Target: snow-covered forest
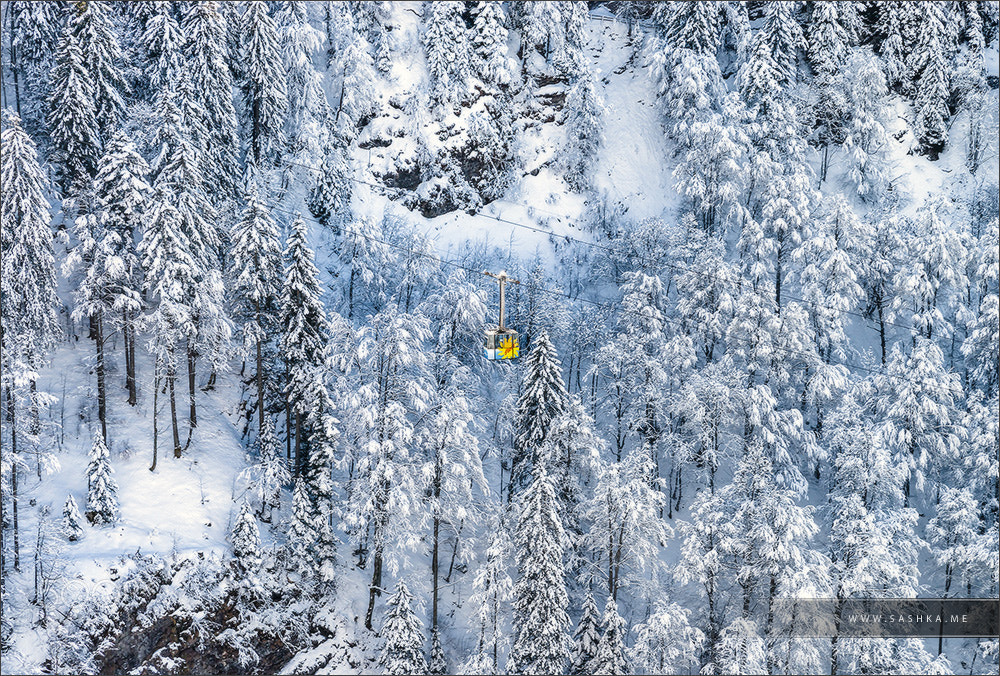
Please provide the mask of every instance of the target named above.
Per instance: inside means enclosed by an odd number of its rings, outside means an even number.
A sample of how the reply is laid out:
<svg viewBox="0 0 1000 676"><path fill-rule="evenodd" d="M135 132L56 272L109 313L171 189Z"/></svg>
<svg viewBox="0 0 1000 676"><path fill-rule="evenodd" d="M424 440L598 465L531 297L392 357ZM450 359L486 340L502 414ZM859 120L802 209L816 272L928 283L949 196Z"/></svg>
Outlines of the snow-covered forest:
<svg viewBox="0 0 1000 676"><path fill-rule="evenodd" d="M2 673L997 674L998 639L796 638L774 622L775 601L786 598L998 597L998 292L998 2L210 2L0 2L2 25ZM506 322L521 338L517 359L484 359L484 332L498 325L499 284L482 272L507 273Z"/></svg>

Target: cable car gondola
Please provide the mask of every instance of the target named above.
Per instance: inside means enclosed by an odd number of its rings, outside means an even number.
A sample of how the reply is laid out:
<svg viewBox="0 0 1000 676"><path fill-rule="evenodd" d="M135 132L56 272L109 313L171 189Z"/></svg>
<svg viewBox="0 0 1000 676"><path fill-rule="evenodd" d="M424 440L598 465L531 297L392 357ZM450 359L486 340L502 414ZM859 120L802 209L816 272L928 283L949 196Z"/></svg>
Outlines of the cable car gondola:
<svg viewBox="0 0 1000 676"><path fill-rule="evenodd" d="M505 327L505 283L519 284L519 280L510 279L504 271L496 274L484 271L484 275L497 279L499 283L499 321L496 329L490 329L485 332L484 347L484 358L493 361L498 361L516 359L519 355L519 335L515 330Z"/></svg>

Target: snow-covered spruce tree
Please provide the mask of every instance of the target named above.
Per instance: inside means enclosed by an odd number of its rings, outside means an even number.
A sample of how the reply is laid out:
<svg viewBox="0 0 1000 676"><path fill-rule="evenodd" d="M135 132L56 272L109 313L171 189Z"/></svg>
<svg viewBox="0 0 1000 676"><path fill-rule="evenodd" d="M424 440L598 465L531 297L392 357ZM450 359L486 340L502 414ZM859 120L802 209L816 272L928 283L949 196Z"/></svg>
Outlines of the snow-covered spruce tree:
<svg viewBox="0 0 1000 676"><path fill-rule="evenodd" d="M704 674L725 674L737 676L766 673L767 649L758 627L753 621L743 618L736 618L722 631L714 657L714 661L707 664L703 669Z"/></svg>
<svg viewBox="0 0 1000 676"><path fill-rule="evenodd" d="M625 675L631 673L625 645L626 636L628 632L624 620L618 612L617 603L613 597L609 596L601 623L601 637L596 654L590 664L594 674L613 676Z"/></svg>
<svg viewBox="0 0 1000 676"><path fill-rule="evenodd" d="M109 2L91 1L77 8L75 15L69 20L69 24L79 44L85 67L93 81L95 114L100 137L105 144L118 130L119 123L124 115L127 87L121 70L122 52L118 39L118 31L113 18L114 10Z"/></svg>
<svg viewBox="0 0 1000 676"><path fill-rule="evenodd" d="M306 481L302 478L297 478L293 485L291 519L289 525L287 550L289 558L289 566L291 570L298 573L301 582L308 582L314 575L313 551L316 543L316 533L313 527L313 504L308 494Z"/></svg>
<svg viewBox="0 0 1000 676"><path fill-rule="evenodd" d="M965 264L968 254L962 238L954 236L954 231L945 220L948 215L946 204L942 199L932 199L921 206L905 234L905 261L894 275L890 320L899 318L907 320L914 335L930 339L948 339L955 329L948 317L967 284Z"/></svg>
<svg viewBox="0 0 1000 676"><path fill-rule="evenodd" d="M913 80L916 112L915 135L922 151L932 159L936 159L948 141L948 122L950 115L948 104L950 93L950 51L947 22L942 2L933 1L927 4L920 13L920 20L916 43L908 62L909 77Z"/></svg>
<svg viewBox="0 0 1000 676"><path fill-rule="evenodd" d="M390 45L388 33L392 28L390 24L391 14L391 2L382 2L353 1L349 3L356 24L372 48L375 63L380 73L390 73L392 62Z"/></svg>
<svg viewBox="0 0 1000 676"><path fill-rule="evenodd" d="M478 440L473 429L474 420L466 394L456 386L438 390L432 411L426 425L419 430L418 437L426 456L421 474L425 477L428 506L431 516L431 568L432 590L431 629L436 633L439 629L440 552L453 537L457 550L461 527L477 527L479 519L478 509L469 507L475 504L476 494L489 495L489 487L483 472Z"/></svg>
<svg viewBox="0 0 1000 676"><path fill-rule="evenodd" d="M140 40L144 59L143 71L149 88L145 93L147 98L154 98L159 91L175 82L186 66L183 50L186 37L171 12L169 6L162 3L155 3L154 13L147 20Z"/></svg>
<svg viewBox="0 0 1000 676"><path fill-rule="evenodd" d="M210 0L190 4L183 20L183 30L188 40L184 52L187 59L191 82L204 116L203 123L208 132L207 150L210 156L204 163L211 197L215 203L234 195L239 152L239 143L237 135L237 121L232 92L234 84L228 61L227 33L228 29L226 18L219 10L218 3Z"/></svg>
<svg viewBox="0 0 1000 676"><path fill-rule="evenodd" d="M281 455L271 416L265 415L257 440L258 461L243 471L249 480L249 488L255 495L260 503L258 514L264 523L270 523L272 511L280 505L281 488L289 482L291 478L287 462Z"/></svg>
<svg viewBox="0 0 1000 676"><path fill-rule="evenodd" d="M233 227L231 238L231 277L233 281L231 293L235 299L234 315L242 322L244 349L254 349L255 371L254 380L257 392L258 432L263 430L267 397L265 377L273 389L273 378L267 378L265 371L265 356L269 356L270 337L278 334L279 305L282 281L282 252L278 228L269 210L260 197L257 172L251 167L249 174L245 208L240 219Z"/></svg>
<svg viewBox="0 0 1000 676"><path fill-rule="evenodd" d="M564 36L561 53L557 55L557 61L560 71L571 80L586 76L588 68L587 58L584 52L586 24L589 18L589 6L585 0L566 0L561 4L560 12L563 25L562 29Z"/></svg>
<svg viewBox="0 0 1000 676"><path fill-rule="evenodd" d="M948 471L960 456L960 440L954 413L955 401L962 396L958 375L946 369L943 352L938 345L927 339L917 337L911 351L907 354L894 347L888 361L886 373L876 376L877 389L876 410L893 452L893 459L905 472L904 490L908 501L912 493L920 494L929 503L943 471ZM929 477L931 485L924 485Z"/></svg>
<svg viewBox="0 0 1000 676"><path fill-rule="evenodd" d="M345 223L352 218L351 203L352 187L347 155L347 143L337 135L332 135L330 143L326 149L318 175L311 186L307 204L312 215L335 234L339 235Z"/></svg>
<svg viewBox="0 0 1000 676"><path fill-rule="evenodd" d="M655 610L645 622L635 627L636 639L630 653L630 660L635 667L649 673L679 673L692 668L698 664L698 656L704 644L705 637L702 631L691 626L689 622L690 611L676 604L659 602Z"/></svg>
<svg viewBox="0 0 1000 676"><path fill-rule="evenodd" d="M53 56L61 31L60 8L49 3L17 1L8 6L7 27L13 38L9 43L10 72L17 85L15 89L14 108L22 118L27 131L33 135L42 132L44 127L49 80L48 76L53 64Z"/></svg>
<svg viewBox="0 0 1000 676"><path fill-rule="evenodd" d="M215 367L221 367L227 359L232 327L224 306L221 267L221 239L215 219L217 214L208 197L199 146L205 140L204 129L192 127L199 122L198 116L184 113L188 107L197 105L187 77L183 75L178 81L158 94L157 103L161 126L157 135L161 150L154 187L172 192L180 230L186 238L192 263L190 270L192 283L181 288L190 310L190 325L185 333L189 408L189 426L188 445L197 422L196 395L196 362L203 355Z"/></svg>
<svg viewBox="0 0 1000 676"><path fill-rule="evenodd" d="M101 436L95 434L92 449L89 454L89 461L86 471L88 486L88 496L86 516L90 522L97 525L114 523L118 519L119 509L117 493L118 485L114 478L114 471L111 465L108 448Z"/></svg>
<svg viewBox="0 0 1000 676"><path fill-rule="evenodd" d="M185 290L193 288L196 263L192 255L190 241L181 227L181 218L174 204L176 197L168 188L159 185L151 198L146 229L139 247L144 275L144 289L153 305L153 312L144 318L143 323L151 331L148 347L155 360L155 391L159 390L160 377L165 377L169 393L174 455L179 458L182 450L177 422L175 388L177 373L177 352L185 337L192 333L192 310ZM154 452L152 468L156 465L157 438L154 412Z"/></svg>
<svg viewBox="0 0 1000 676"><path fill-rule="evenodd" d="M668 48L689 50L699 55L714 56L718 49L720 41L721 21L720 3L699 1L661 3L664 7L657 17L663 24L662 29Z"/></svg>
<svg viewBox="0 0 1000 676"><path fill-rule="evenodd" d="M104 319L110 312L111 298L109 277L113 274L119 264L111 250L115 234L108 233L99 214L85 214L77 218L74 231L78 244L65 260L64 271L67 275L77 268L83 268L77 282L76 298L77 303L72 315L74 321L89 320L96 348L96 360L94 371L96 379L98 416L102 437L107 441L107 409L105 347L106 336L114 332L106 329Z"/></svg>
<svg viewBox="0 0 1000 676"><path fill-rule="evenodd" d="M831 76L839 70L844 62L849 42L849 37L839 13L841 6L848 3L826 1L814 3L808 34L808 54L814 70L819 75Z"/></svg>
<svg viewBox="0 0 1000 676"><path fill-rule="evenodd" d="M357 29L352 13L342 6L337 10L335 33L339 38L335 51L335 61L330 67L339 81L334 109L334 120L343 139L352 140L357 134L358 125L375 112L377 103L377 92L375 86L377 75L371 52L371 47L363 31Z"/></svg>
<svg viewBox="0 0 1000 676"><path fill-rule="evenodd" d="M547 333L543 332L535 338L530 353L525 361L521 392L518 401L515 428L514 449L508 493L509 502L531 482L535 467L540 463L540 452L552 422L566 409L568 398L562 378L561 364Z"/></svg>
<svg viewBox="0 0 1000 676"><path fill-rule="evenodd" d="M74 498L71 493L64 504L62 527L64 536L71 542L80 540L84 535L82 524L82 517Z"/></svg>
<svg viewBox="0 0 1000 676"><path fill-rule="evenodd" d="M51 158L56 165L57 183L65 196L75 196L89 188L100 152L100 131L95 104L95 91L92 77L87 68L79 41L68 25L56 48L55 65L50 75L47 122L50 140Z"/></svg>
<svg viewBox="0 0 1000 676"><path fill-rule="evenodd" d="M288 165L285 171L285 180L295 181L307 171L305 167L297 166L292 163L318 168L330 145L330 127L327 122L333 117L324 91L323 76L313 65L313 59L322 49L323 33L311 25L308 17L307 4L298 0L283 2L276 16L284 66L287 73L288 116L285 136L288 140Z"/></svg>
<svg viewBox="0 0 1000 676"><path fill-rule="evenodd" d="M878 17L875 28L875 32L881 39L878 49L883 66L887 83L890 88L897 89L901 87L907 79L906 63L908 55L908 48L906 40L906 24L904 20L908 5L904 3L890 1L877 2Z"/></svg>
<svg viewBox="0 0 1000 676"><path fill-rule="evenodd" d="M476 573L473 583L473 592L470 598L479 626L479 639L475 650L464 667L465 673L486 675L504 672L501 664L509 645L509 635L505 628L505 620L509 603L513 596L513 583L509 575L508 568L512 547L507 527L501 518L492 518L486 531L491 533L483 564Z"/></svg>
<svg viewBox="0 0 1000 676"><path fill-rule="evenodd" d="M246 119L244 127L246 136L245 142L256 165L262 168L276 164L284 142L284 128L288 105L285 73L282 64L277 27L268 12L267 3L257 0L249 2L242 19L243 46L242 55L243 80L241 84Z"/></svg>
<svg viewBox="0 0 1000 676"><path fill-rule="evenodd" d="M660 551L674 532L660 515L667 498L658 485L651 485L650 477L653 472L651 459L646 449L637 446L620 463L610 463L602 469L592 498L584 505L584 514L592 525L584 537L584 543L598 564L607 573L607 590L610 597L617 600L619 588L628 587L637 590L648 577L647 573L655 572Z"/></svg>
<svg viewBox="0 0 1000 676"><path fill-rule="evenodd" d="M234 557L242 575L254 575L261 565L261 547L259 530L249 502L243 499L231 533L231 540Z"/></svg>
<svg viewBox="0 0 1000 676"><path fill-rule="evenodd" d="M38 161L35 144L23 129L16 114L5 113L5 128L0 136L2 143L0 187L0 216L5 224L0 241L3 255L0 279L0 290L4 298L2 309L3 343L3 379L5 388L24 387L35 380L47 353L54 345L60 333L56 310L58 304L56 275L50 225L50 205L45 196L46 180Z"/></svg>
<svg viewBox="0 0 1000 676"><path fill-rule="evenodd" d="M855 271L862 266L854 255L863 236L861 224L846 201L838 195L830 200L826 207L826 212L810 238L793 256L800 266L799 277L802 288L802 298L806 302L819 355L827 363L845 358L847 313L854 311L863 293Z"/></svg>
<svg viewBox="0 0 1000 676"><path fill-rule="evenodd" d="M431 630L431 646L430 659L427 673L434 675L441 675L449 673L446 659L440 639L440 634L437 628Z"/></svg>
<svg viewBox="0 0 1000 676"><path fill-rule="evenodd" d="M150 168L124 133L114 135L107 145L94 182L94 195L107 240L109 257L107 261L109 305L115 328L120 327L123 336L126 361L126 386L129 404L136 405L135 317L142 311L141 287L142 271L135 243L142 226L143 218L148 208L150 186L145 182Z"/></svg>
<svg viewBox="0 0 1000 676"><path fill-rule="evenodd" d="M493 89L511 84L514 74L513 62L509 55L507 22L502 3L484 1L476 3L475 12L476 17L470 38L472 45L472 69L484 84Z"/></svg>
<svg viewBox="0 0 1000 676"><path fill-rule="evenodd" d="M412 413L426 411L431 395L427 374L427 355L424 345L429 337L429 321L421 314L402 313L391 303L359 331L359 349L362 386L348 396L346 406L355 413L348 420L348 432L355 444L347 451L355 466L354 480L349 488L347 524L355 541L367 541L372 572L366 626L371 627L376 599L381 594L383 569L387 557L395 557L408 540L410 531L409 521L424 507L423 492L417 484L417 457L413 443L415 431Z"/></svg>
<svg viewBox="0 0 1000 676"><path fill-rule="evenodd" d="M331 592L336 580L336 549L337 541L333 533L334 488L333 475L336 461L335 454L340 434L333 412L334 405L327 391L322 371L316 370L313 376L313 382L307 397L313 405L305 417L306 425L310 433L307 472L308 489L313 501L312 528L315 534L314 561L318 579L324 586L324 591Z"/></svg>
<svg viewBox="0 0 1000 676"><path fill-rule="evenodd" d="M565 535L560 520L554 486L542 462L533 467L532 481L517 499L518 523L513 536L519 575L513 591L513 606L515 618L515 634L508 667L511 674L562 674L567 667L571 638L567 632L571 625L567 613L568 601L563 563Z"/></svg>
<svg viewBox="0 0 1000 676"><path fill-rule="evenodd" d="M432 100L446 111L462 100L466 93L469 71L468 55L469 51L467 33L463 17L464 2L432 2L425 7L428 13L423 41L430 79Z"/></svg>
<svg viewBox="0 0 1000 676"><path fill-rule="evenodd" d="M563 110L563 123L567 129L568 151L565 158L567 180L571 187L581 191L592 187L593 169L603 137L602 130L602 120L603 104L595 86L592 74L585 71L578 77L569 90Z"/></svg>
<svg viewBox="0 0 1000 676"><path fill-rule="evenodd" d="M307 396L314 378L314 372L322 365L325 346L328 339L328 326L313 251L308 245L306 224L298 215L291 225L284 253L284 282L281 295L281 324L283 333L281 344L288 374L285 393L295 420L295 476L301 472L308 447L309 430L304 427L305 417L315 402L309 401Z"/></svg>
<svg viewBox="0 0 1000 676"><path fill-rule="evenodd" d="M573 644L570 659L570 674L577 676L597 673L594 661L601 638L601 616L593 597L592 591L588 590L583 603L582 613L573 637Z"/></svg>
<svg viewBox="0 0 1000 676"><path fill-rule="evenodd" d="M862 50L853 48L848 54L843 72L851 75L842 79L846 84L845 92L847 108L850 112L850 120L844 130L843 150L848 154L848 177L863 201L875 204L884 199L889 183L889 169L886 156L889 143L889 139L884 122L884 112L888 95L886 80L877 60Z"/></svg>
<svg viewBox="0 0 1000 676"><path fill-rule="evenodd" d="M389 608L379 634L385 640L379 662L385 674L407 675L428 673L428 666L424 656L424 644L423 625L412 609L413 597L402 578L397 584L396 589L387 602Z"/></svg>
<svg viewBox="0 0 1000 676"><path fill-rule="evenodd" d="M519 55L528 61L532 52L539 50L547 62L551 62L554 56L561 54L565 37L565 26L562 14L561 2L553 1L522 2L518 27L521 33L521 45Z"/></svg>

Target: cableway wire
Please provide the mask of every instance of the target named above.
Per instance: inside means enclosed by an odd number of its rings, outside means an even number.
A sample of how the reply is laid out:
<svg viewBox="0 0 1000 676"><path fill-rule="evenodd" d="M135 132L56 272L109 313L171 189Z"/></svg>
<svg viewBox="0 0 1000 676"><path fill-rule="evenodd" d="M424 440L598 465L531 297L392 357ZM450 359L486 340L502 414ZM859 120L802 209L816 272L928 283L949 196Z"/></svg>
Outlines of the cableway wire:
<svg viewBox="0 0 1000 676"><path fill-rule="evenodd" d="M646 319L646 315L636 311L623 308L616 303L604 303L581 297L574 297L567 293L528 283L522 282L522 287L555 297L560 297L590 305L608 312L611 316L627 314ZM402 246L357 230L353 234L358 234L366 239L405 253L426 258L447 266L466 271L477 277L482 275L482 271L462 264L407 247ZM830 359L826 365L842 366L847 369L882 376L903 382L914 383L910 379L891 373L884 369L874 368L859 364ZM816 354L779 346L770 346L774 351L799 358L806 363L815 362ZM319 221L300 212L274 205L266 204L270 209L311 222L322 227L326 227ZM690 328L683 321L663 315L663 321L683 329ZM749 339L741 336L727 336L727 340L734 339L754 347L755 343Z"/></svg>
<svg viewBox="0 0 1000 676"><path fill-rule="evenodd" d="M572 242L613 254L623 253L613 247L577 238L567 234L558 234L545 229L511 220L497 215L478 212L470 216L483 218ZM841 315L848 315L859 318L868 323L875 323L863 313L851 310L841 310L786 293L783 298L808 305L813 308ZM676 271L694 274L706 279L719 281L718 275L696 270L674 263L663 262L662 266ZM385 196L387 191L392 190L387 186L348 176L342 176L346 180L378 190ZM911 331L912 327L883 319L883 324ZM296 162L286 161L285 164L320 172L320 169ZM494 202L503 202L511 205L530 209L535 207L500 199ZM547 211L551 214L558 217L554 212ZM892 300L891 296L886 302Z"/></svg>

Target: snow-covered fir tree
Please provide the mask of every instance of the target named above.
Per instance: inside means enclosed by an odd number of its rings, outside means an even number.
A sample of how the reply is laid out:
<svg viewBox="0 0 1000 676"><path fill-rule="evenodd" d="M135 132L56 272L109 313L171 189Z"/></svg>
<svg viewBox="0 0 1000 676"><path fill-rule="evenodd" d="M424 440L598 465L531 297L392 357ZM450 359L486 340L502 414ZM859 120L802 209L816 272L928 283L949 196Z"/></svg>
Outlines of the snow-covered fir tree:
<svg viewBox="0 0 1000 676"><path fill-rule="evenodd" d="M69 23L84 59L84 65L93 83L95 115L101 139L106 143L118 130L120 121L125 111L125 100L129 93L121 69L122 53L113 16L114 11L109 2L94 1L89 2L76 12Z"/></svg>
<svg viewBox="0 0 1000 676"><path fill-rule="evenodd" d="M465 96L469 71L468 56L469 52L467 32L463 18L464 2L432 2L425 7L428 13L423 41L431 84L433 100L446 109L458 102Z"/></svg>
<svg viewBox="0 0 1000 676"><path fill-rule="evenodd" d="M388 610L380 632L384 642L379 661L384 673L401 675L430 673L424 654L424 642L423 625L412 609L413 597L402 578L398 583L394 592L387 601Z"/></svg>
<svg viewBox="0 0 1000 676"><path fill-rule="evenodd" d="M636 638L630 654L631 661L635 667L643 669L649 673L681 672L697 664L697 657L704 643L705 637L702 631L690 625L689 617L690 612L675 603L660 603L645 622L635 627Z"/></svg>
<svg viewBox="0 0 1000 676"><path fill-rule="evenodd" d="M73 542L80 540L84 536L84 532L82 524L83 520L76 502L73 496L69 494L64 505L62 514L63 518L62 525L63 533L68 541Z"/></svg>
<svg viewBox="0 0 1000 676"><path fill-rule="evenodd" d="M569 89L563 113L567 130L568 150L565 161L567 168L566 178L570 185L577 189L583 190L590 186L597 153L602 143L602 111L603 105L590 74L584 72Z"/></svg>
<svg viewBox="0 0 1000 676"><path fill-rule="evenodd" d="M281 490L291 479L288 464L281 454L271 415L265 415L264 423L260 430L257 442L257 462L244 470L250 481L250 487L260 504L258 514L265 523L270 523L273 510L280 506Z"/></svg>
<svg viewBox="0 0 1000 676"><path fill-rule="evenodd" d="M476 16L470 39L473 53L472 62L473 70L486 85L494 88L509 85L513 78L514 64L509 55L507 21L501 2L477 2L475 9Z"/></svg>
<svg viewBox="0 0 1000 676"><path fill-rule="evenodd" d="M277 336L282 278L282 250L277 226L261 197L256 172L251 168L248 180L247 205L239 221L233 226L231 251L232 265L230 272L233 283L232 292L236 301L236 316L243 325L243 340L245 349L251 350L256 367L254 378L257 393L258 431L263 431L266 403L265 382L273 388L273 378L267 378L265 371L265 358L271 336Z"/></svg>
<svg viewBox="0 0 1000 676"><path fill-rule="evenodd" d="M582 613L574 634L570 662L570 673L576 675L590 674L597 673L594 661L601 638L601 616L594 599L592 592L588 590L583 603Z"/></svg>
<svg viewBox="0 0 1000 676"><path fill-rule="evenodd" d="M628 632L625 622L618 611L617 603L613 597L609 596L605 611L601 623L601 636L597 651L590 665L594 674L623 675L630 673L631 669L629 665L625 644L626 636Z"/></svg>
<svg viewBox="0 0 1000 676"><path fill-rule="evenodd" d="M37 372L61 332L56 313L57 301L57 283L50 225L50 205L45 195L47 182L39 164L35 144L23 129L17 116L5 114L6 127L2 133L2 167L0 213L5 224L1 241L3 254L0 288L5 298L3 306L3 371L5 387L24 387L37 378Z"/></svg>
<svg viewBox="0 0 1000 676"><path fill-rule="evenodd" d="M313 516L314 511L312 502L308 494L305 479L299 478L294 481L291 515L289 527L289 561L291 570L297 572L301 579L313 578L314 573L314 565L312 555L317 538Z"/></svg>
<svg viewBox="0 0 1000 676"><path fill-rule="evenodd" d="M714 55L719 46L721 25L720 3L697 1L683 2L664 4L664 9L659 17L667 44L673 49L681 49L704 55Z"/></svg>
<svg viewBox="0 0 1000 676"><path fill-rule="evenodd" d="M473 582L473 593L470 598L479 628L479 636L475 649L463 668L469 673L486 675L503 672L502 664L510 645L509 635L505 628L506 624L507 609L513 596L513 582L508 571L512 550L512 545L507 527L500 518L490 518L489 543L485 553L485 559L477 572Z"/></svg>
<svg viewBox="0 0 1000 676"><path fill-rule="evenodd" d="M239 149L237 133L237 120L232 93L234 84L228 61L227 40L227 22L217 3L210 0L191 4L184 16L182 27L187 40L184 52L190 72L190 80L197 95L204 125L209 135L206 149L211 158L203 163L209 175L210 195L215 202L233 195L235 190Z"/></svg>
<svg viewBox="0 0 1000 676"><path fill-rule="evenodd" d="M515 632L508 670L518 674L560 674L566 670L570 654L571 638L569 634L568 600L563 562L565 536L558 511L554 485L543 462L534 466L531 482L514 503L519 512L514 538L518 575L513 591L513 606L515 618Z"/></svg>
<svg viewBox="0 0 1000 676"><path fill-rule="evenodd" d="M97 116L93 76L88 70L80 41L68 25L56 47L55 62L50 77L47 119L51 144L50 156L57 166L58 184L65 195L74 196L88 189L90 181L94 175L100 151L100 126Z"/></svg>
<svg viewBox="0 0 1000 676"><path fill-rule="evenodd" d="M276 163L284 141L284 128L288 105L286 79L278 41L279 37L276 22L270 17L266 2L256 1L246 3L246 9L242 18L242 66L243 78L240 84L243 94L245 122L244 127L245 141L257 167L271 166Z"/></svg>
<svg viewBox="0 0 1000 676"><path fill-rule="evenodd" d="M243 500L231 531L231 541L236 562L240 566L242 574L251 575L256 573L261 563L261 546L259 530L249 501Z"/></svg>
<svg viewBox="0 0 1000 676"><path fill-rule="evenodd" d="M568 398L562 378L561 365L553 345L545 332L536 337L526 360L520 398L518 399L514 448L508 492L508 500L512 500L515 494L523 490L531 480L535 469L540 463L539 454L553 420L565 411Z"/></svg>
<svg viewBox="0 0 1000 676"><path fill-rule="evenodd" d="M280 298L282 335L281 345L287 373L284 393L295 416L295 471L297 476L302 467L308 447L309 430L302 425L308 422L305 418L314 403L307 398L317 370L323 363L328 330L328 324L321 298L321 289L318 278L319 272L314 263L314 254L308 243L306 224L299 215L291 225L284 253L284 281Z"/></svg>
<svg viewBox="0 0 1000 676"><path fill-rule="evenodd" d="M144 73L149 89L147 96L155 96L157 92L175 82L186 67L183 50L186 37L168 6L162 3L155 3L156 7L153 15L146 21L144 31L141 38L144 54Z"/></svg>
<svg viewBox="0 0 1000 676"><path fill-rule="evenodd" d="M909 77L913 80L916 106L916 122L914 132L921 149L935 160L948 141L948 123L950 115L948 104L950 89L950 48L943 5L939 2L930 2L920 14L920 22L915 44L908 62Z"/></svg>
<svg viewBox="0 0 1000 676"><path fill-rule="evenodd" d="M351 217L351 203L352 185L349 166L346 155L347 146L339 136L333 136L330 145L325 151L318 175L310 190L308 202L309 209L313 216L336 234L340 233L344 225Z"/></svg>
<svg viewBox="0 0 1000 676"><path fill-rule="evenodd" d="M111 464L110 454L106 444L100 435L95 435L92 449L89 455L89 463L86 469L88 492L87 509L86 514L89 521L97 525L113 523L118 520L119 512L118 495L118 487Z"/></svg>

